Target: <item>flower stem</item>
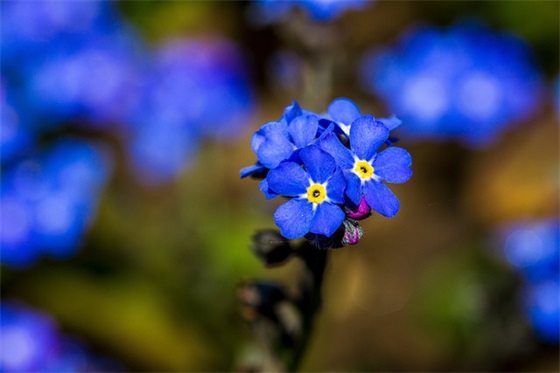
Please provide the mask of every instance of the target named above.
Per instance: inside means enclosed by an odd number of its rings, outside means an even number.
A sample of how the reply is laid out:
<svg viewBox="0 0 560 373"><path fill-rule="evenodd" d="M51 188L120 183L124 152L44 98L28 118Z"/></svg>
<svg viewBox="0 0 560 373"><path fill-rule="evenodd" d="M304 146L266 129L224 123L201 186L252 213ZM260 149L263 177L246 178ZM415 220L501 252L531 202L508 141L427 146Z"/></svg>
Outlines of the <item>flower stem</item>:
<svg viewBox="0 0 560 373"><path fill-rule="evenodd" d="M304 274L300 279L300 298L295 302L300 310L302 319L302 333L298 344L294 350L292 360L288 365L288 371L292 372L297 370L300 365L312 334L314 323L314 319L322 304L322 295L321 291L326 267L328 260L329 250L317 248L308 241L304 241L298 251L299 255L305 265L305 270Z"/></svg>

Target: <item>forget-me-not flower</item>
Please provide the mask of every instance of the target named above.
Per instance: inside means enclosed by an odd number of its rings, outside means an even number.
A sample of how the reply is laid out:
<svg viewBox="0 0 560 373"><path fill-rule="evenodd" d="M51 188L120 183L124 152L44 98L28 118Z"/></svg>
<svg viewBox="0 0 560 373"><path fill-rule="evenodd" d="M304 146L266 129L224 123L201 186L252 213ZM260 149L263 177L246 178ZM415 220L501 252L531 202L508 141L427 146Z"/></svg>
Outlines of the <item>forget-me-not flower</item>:
<svg viewBox="0 0 560 373"><path fill-rule="evenodd" d="M333 157L322 150L316 145L311 145L301 150L300 155L304 168L297 163L289 161L281 163L278 167L270 171L267 177L269 187L280 195L290 197L289 201L279 207L274 215L274 220L279 227L282 235L290 239L299 238L310 232L327 236L331 236L343 222L345 215L339 204L344 203L344 193L345 183L342 174Z"/></svg>
<svg viewBox="0 0 560 373"><path fill-rule="evenodd" d="M400 205L398 198L392 192L382 181L393 183L402 183L408 181L412 174L411 165L411 155L405 150L398 147L389 147L378 154L378 149L389 139L389 130L385 125L371 116L360 116L351 123L349 134L349 148L344 145L334 133L327 135L318 145L333 156L343 171L347 183L346 194L355 206L359 206L362 196L371 208L386 217L392 217L398 212Z"/></svg>

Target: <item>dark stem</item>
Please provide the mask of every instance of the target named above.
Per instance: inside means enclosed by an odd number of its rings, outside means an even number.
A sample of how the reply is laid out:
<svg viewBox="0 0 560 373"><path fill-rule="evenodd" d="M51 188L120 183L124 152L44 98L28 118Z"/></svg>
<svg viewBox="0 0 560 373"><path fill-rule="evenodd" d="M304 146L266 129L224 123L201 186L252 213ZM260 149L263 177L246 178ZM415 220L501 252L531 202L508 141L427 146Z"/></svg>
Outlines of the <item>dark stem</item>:
<svg viewBox="0 0 560 373"><path fill-rule="evenodd" d="M316 315L320 309L322 304L322 295L321 290L329 254L329 250L325 249L319 249L306 240L298 250L299 255L305 264L305 272L300 281L300 298L295 302L301 312L302 322L302 334L297 346L294 351L291 363L288 366L288 371L292 372L297 370L300 365L312 334L314 324L313 323Z"/></svg>

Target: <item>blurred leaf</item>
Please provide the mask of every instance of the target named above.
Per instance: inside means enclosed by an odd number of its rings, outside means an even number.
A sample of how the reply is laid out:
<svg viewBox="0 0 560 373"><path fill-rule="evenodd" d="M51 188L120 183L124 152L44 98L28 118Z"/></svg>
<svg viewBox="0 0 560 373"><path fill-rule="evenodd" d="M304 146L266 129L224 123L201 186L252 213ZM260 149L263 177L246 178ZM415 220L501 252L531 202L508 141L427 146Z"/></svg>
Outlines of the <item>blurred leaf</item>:
<svg viewBox="0 0 560 373"><path fill-rule="evenodd" d="M19 285L19 292L34 305L51 313L60 321L63 326L104 346L117 356L113 357L123 359L139 369L149 371L201 371L213 366L211 357L215 352L209 346L205 336L191 323L185 322L186 318L179 318L155 286L141 279L131 277L107 278L101 279L73 269L59 269L55 271L45 271L29 277Z"/></svg>

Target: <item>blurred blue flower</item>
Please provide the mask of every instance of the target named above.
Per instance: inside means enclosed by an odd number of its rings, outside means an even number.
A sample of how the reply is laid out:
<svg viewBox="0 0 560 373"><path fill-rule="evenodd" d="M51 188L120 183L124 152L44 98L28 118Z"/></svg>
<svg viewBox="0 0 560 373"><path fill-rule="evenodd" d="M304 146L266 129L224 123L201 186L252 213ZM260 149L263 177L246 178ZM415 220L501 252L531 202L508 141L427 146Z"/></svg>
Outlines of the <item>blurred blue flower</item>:
<svg viewBox="0 0 560 373"><path fill-rule="evenodd" d="M0 372L83 372L120 371L120 365L107 359L95 356L88 351L85 345L61 333L55 321L48 315L42 312L34 310L12 301L0 303L0 365Z"/></svg>
<svg viewBox="0 0 560 373"><path fill-rule="evenodd" d="M403 183L409 180L412 174L411 166L412 160L410 154L404 149L397 147L389 147L377 154L377 150L389 139L389 129L381 122L370 116L358 116L349 126L349 148L344 145L334 133L329 134L319 142L319 146L333 156L342 170L347 183L346 194L357 208L364 197L370 208L387 217L392 217L398 212L400 205L398 198L392 192L382 181L393 183Z"/></svg>
<svg viewBox="0 0 560 373"><path fill-rule="evenodd" d="M533 282L539 281L557 276L560 270L560 221L557 219L541 219L543 220L517 222L508 224L501 227L498 231L499 246L502 254L511 266L521 273L528 281Z"/></svg>
<svg viewBox="0 0 560 373"><path fill-rule="evenodd" d="M501 252L508 262L524 279L522 292L525 312L538 337L544 341L556 343L560 341L560 220L555 218L530 221L525 221L508 224L498 229L497 235Z"/></svg>
<svg viewBox="0 0 560 373"><path fill-rule="evenodd" d="M43 371L48 364L52 355L56 353L56 347L59 342L56 323L49 317L10 303L2 302L0 305L0 347L0 371L5 372L36 372Z"/></svg>
<svg viewBox="0 0 560 373"><path fill-rule="evenodd" d="M281 22L290 16L291 11L295 8L300 8L312 19L319 22L327 22L335 19L341 15L345 11L354 9L355 10L361 9L372 3L374 0L255 0L251 5L249 9L249 18L254 24L265 25Z"/></svg>
<svg viewBox="0 0 560 373"><path fill-rule="evenodd" d="M345 184L343 176L332 157L315 145L310 145L301 150L300 155L304 169L297 163L289 161L283 162L276 168L270 171L267 177L269 187L282 196L292 197L289 201L279 207L274 214L274 219L279 228L282 235L289 239L296 239L302 237L309 232L326 236L330 236L340 227L346 215L339 205L344 203L344 194Z"/></svg>
<svg viewBox="0 0 560 373"><path fill-rule="evenodd" d="M463 22L456 25L446 32L427 27L409 30L394 47L371 51L364 56L360 69L360 74L366 90L383 98L391 110L399 113L399 117L408 124L402 133L420 139L458 139L467 144L478 146L491 143L507 128L528 118L538 110L542 93L542 82L540 73L532 58L530 49L523 41L510 34L496 33L481 25Z"/></svg>
<svg viewBox="0 0 560 373"><path fill-rule="evenodd" d="M93 31L87 35L83 35L79 42L70 43L63 41L54 44L52 53L36 57L34 65L26 69L24 87L28 104L40 117L42 127L49 123L55 125L74 120L79 120L81 124L88 124L100 127L107 127L123 121L133 105L138 94L142 75L141 62L143 56L140 39L123 25L118 31L111 33L98 33Z"/></svg>
<svg viewBox="0 0 560 373"><path fill-rule="evenodd" d="M232 42L224 39L182 39L169 42L158 49L149 70L142 96L128 118L132 134L129 150L134 167L140 181L150 184L168 182L185 169L200 140L205 137L226 140L238 138L249 124L254 108L254 99L246 69L246 65L240 49Z"/></svg>
<svg viewBox="0 0 560 373"><path fill-rule="evenodd" d="M9 162L29 149L34 142L34 137L25 121L26 119L29 120L29 117L22 117L14 108L8 97L9 93L3 78L0 82L0 164L3 165Z"/></svg>
<svg viewBox="0 0 560 373"><path fill-rule="evenodd" d="M79 38L88 33L93 29L107 28L111 23L113 2L98 0L64 1L56 0L44 0L42 1L0 1L0 12L1 16L0 29L2 36L2 42L0 46L0 53L2 57L2 68L10 70L14 68L20 69L22 65L28 65L33 63L34 57L52 52L52 42L63 40L67 41Z"/></svg>
<svg viewBox="0 0 560 373"><path fill-rule="evenodd" d="M2 263L19 267L29 265L39 256L46 253L59 257L67 256L75 251L94 214L100 192L108 177L110 170L110 161L107 154L99 148L91 144L76 140L60 140L46 153L40 157L23 160L3 171L2 186L0 193L0 216L1 220L0 235L0 258Z"/></svg>
<svg viewBox="0 0 560 373"><path fill-rule="evenodd" d="M556 343L560 342L560 283L557 275L555 278L532 285L525 289L525 310L536 334L541 340L551 343Z"/></svg>

